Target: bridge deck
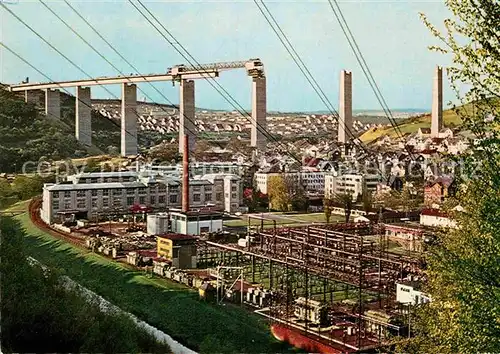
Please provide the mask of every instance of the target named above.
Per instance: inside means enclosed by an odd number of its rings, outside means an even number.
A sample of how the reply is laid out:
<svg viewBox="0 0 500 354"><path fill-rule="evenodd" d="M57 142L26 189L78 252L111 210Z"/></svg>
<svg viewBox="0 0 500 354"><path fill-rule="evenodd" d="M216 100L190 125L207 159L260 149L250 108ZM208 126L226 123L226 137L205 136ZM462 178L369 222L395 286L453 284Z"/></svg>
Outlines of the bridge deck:
<svg viewBox="0 0 500 354"><path fill-rule="evenodd" d="M42 83L29 83L13 85L9 86L10 91L14 92L30 90L53 89L69 87L107 85L127 83L142 83L147 82L170 81L176 80L180 77L178 76L167 74L151 74L145 75L137 74L136 75L109 77L103 77L90 79L54 82ZM218 77L218 70L207 70L203 72L182 73L181 78L186 80Z"/></svg>

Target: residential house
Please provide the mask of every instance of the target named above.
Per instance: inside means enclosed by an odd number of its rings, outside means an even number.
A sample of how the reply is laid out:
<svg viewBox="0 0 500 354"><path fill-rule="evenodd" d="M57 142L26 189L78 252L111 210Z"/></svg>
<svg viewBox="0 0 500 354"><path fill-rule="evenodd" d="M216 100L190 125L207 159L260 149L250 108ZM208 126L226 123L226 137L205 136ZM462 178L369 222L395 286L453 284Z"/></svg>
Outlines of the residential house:
<svg viewBox="0 0 500 354"><path fill-rule="evenodd" d="M450 196L454 196L456 192L456 183L452 177L439 177L427 183L424 187L424 200L425 204L429 205L436 204L440 204L445 198Z"/></svg>

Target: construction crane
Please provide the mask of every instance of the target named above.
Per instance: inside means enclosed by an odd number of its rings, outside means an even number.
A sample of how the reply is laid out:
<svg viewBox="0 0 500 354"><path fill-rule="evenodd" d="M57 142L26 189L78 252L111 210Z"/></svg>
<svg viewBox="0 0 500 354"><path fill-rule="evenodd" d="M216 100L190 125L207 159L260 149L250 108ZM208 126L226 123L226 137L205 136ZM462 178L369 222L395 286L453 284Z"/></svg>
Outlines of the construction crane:
<svg viewBox="0 0 500 354"><path fill-rule="evenodd" d="M247 61L218 62L218 63L201 64L196 66L190 66L182 64L177 65L171 68L167 72L167 74L174 76L176 81L182 80L182 75L198 73L211 73L215 72L217 77L220 70L221 71L230 70L234 69L245 68L249 77L255 78L261 78L265 77L264 70L264 66L262 62L258 57Z"/></svg>
<svg viewBox="0 0 500 354"><path fill-rule="evenodd" d="M266 139L265 134L267 105L266 80L263 63L260 59L254 58L244 61L237 61L202 64L194 66L181 64L168 69L166 73L146 74L136 74L90 78L79 80L39 83L30 83L27 79L20 84L11 85L7 88L12 92L25 92L25 101L34 101L33 94L28 93L33 90L45 90L45 108L46 114L57 118L61 117L60 104L60 96L58 90L67 87L75 87L79 90L86 88L86 97L90 101L91 96L89 86L111 85L122 84L122 156L135 155L137 146L137 136L124 133L136 130L136 108L137 100L135 83L171 81L174 85L178 82L180 87L179 120L180 124L179 133L179 152L183 153L184 133L190 137L189 147L194 149L195 144L194 139L195 101L194 80L203 79L217 78L222 70L245 69L248 75L252 80L252 114L249 120L251 124L251 146L261 150L265 148ZM89 105L78 105L75 120L86 124L74 124L79 127L84 127L85 132L77 134L77 139L81 140L81 136L91 137L91 130ZM90 145L90 140L84 140L85 145ZM129 96L124 95L127 89Z"/></svg>

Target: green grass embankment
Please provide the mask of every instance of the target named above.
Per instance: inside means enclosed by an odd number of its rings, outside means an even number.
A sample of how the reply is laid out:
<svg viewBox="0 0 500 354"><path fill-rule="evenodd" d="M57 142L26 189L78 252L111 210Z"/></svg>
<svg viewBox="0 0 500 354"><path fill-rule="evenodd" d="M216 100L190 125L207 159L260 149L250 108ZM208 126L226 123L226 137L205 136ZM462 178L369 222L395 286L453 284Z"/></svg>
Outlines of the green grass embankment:
<svg viewBox="0 0 500 354"><path fill-rule="evenodd" d="M181 285L159 278L148 278L142 273L98 255L93 254L54 238L40 230L30 221L29 214L25 213L16 217L22 223L28 235L25 240L26 252L46 265L60 270L77 282L95 292L114 304L163 331L190 348L203 352L282 352L288 350L285 346L272 338L267 324L262 318L236 306L217 306L200 301L197 292Z"/></svg>

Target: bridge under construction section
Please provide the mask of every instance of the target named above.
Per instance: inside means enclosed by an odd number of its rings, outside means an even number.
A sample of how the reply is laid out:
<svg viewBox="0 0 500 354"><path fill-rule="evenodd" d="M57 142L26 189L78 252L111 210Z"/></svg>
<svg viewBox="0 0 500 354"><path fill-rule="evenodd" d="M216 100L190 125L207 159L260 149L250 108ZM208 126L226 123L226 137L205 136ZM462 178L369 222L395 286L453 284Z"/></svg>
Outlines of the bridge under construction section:
<svg viewBox="0 0 500 354"><path fill-rule="evenodd" d="M121 85L121 156L136 155L138 151L137 144L137 84L168 81L180 83L179 124L179 153L183 152L184 135L188 136L190 150L195 148L195 79L215 80L223 70L245 69L248 75L252 80L252 111L249 117L251 121L251 146L262 151L267 144L265 140L267 105L266 80L263 63L258 59L251 59L246 61L223 62L193 66L179 65L170 68L166 73L142 75L138 74L127 76L104 77L67 81L40 83L26 83L8 86L11 92L25 92L25 102L35 102L37 96L36 91L43 90L45 94L45 112L48 117L60 119L61 115L61 99L59 89L70 88L76 88L75 123L75 135L78 141L86 146L91 146L92 142L91 109L91 86Z"/></svg>

